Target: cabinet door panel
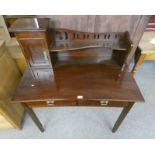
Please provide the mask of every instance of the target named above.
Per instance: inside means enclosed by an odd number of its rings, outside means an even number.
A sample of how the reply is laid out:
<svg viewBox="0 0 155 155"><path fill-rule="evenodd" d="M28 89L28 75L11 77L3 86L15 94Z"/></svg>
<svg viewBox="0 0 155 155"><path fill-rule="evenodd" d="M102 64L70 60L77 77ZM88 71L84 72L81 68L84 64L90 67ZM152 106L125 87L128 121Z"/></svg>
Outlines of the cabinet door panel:
<svg viewBox="0 0 155 155"><path fill-rule="evenodd" d="M20 40L20 42L24 50L25 57L26 57L31 67L35 67L48 66L50 65L49 60L48 51L46 43L44 39L27 39L23 40Z"/></svg>
<svg viewBox="0 0 155 155"><path fill-rule="evenodd" d="M36 68L31 70L33 75L34 75L35 80L39 82L39 83L48 84L54 81L54 77L53 70L52 69L48 69L44 68L45 69L39 69L41 68L37 69Z"/></svg>

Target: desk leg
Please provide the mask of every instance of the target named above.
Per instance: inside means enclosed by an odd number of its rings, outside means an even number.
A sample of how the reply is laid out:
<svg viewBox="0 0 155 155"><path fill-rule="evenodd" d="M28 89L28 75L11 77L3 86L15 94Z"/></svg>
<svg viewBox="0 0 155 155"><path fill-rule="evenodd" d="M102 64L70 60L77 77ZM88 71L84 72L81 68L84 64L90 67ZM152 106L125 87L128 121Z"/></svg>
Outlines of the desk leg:
<svg viewBox="0 0 155 155"><path fill-rule="evenodd" d="M26 111L29 115L33 121L37 126L40 130L42 132L44 132L44 129L41 123L32 109L33 108L31 108L25 104L23 102L22 104L23 106Z"/></svg>
<svg viewBox="0 0 155 155"><path fill-rule="evenodd" d="M128 106L123 109L115 124L112 130L112 132L116 132L116 131L119 127L125 118L132 107L134 103L130 103Z"/></svg>

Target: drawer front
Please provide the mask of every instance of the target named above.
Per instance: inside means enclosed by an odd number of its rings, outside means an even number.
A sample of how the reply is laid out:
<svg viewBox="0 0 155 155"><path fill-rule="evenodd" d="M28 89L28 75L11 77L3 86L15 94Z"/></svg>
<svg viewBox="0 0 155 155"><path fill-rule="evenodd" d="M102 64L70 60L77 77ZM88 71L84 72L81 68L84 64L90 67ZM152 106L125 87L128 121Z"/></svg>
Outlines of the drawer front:
<svg viewBox="0 0 155 155"><path fill-rule="evenodd" d="M77 105L82 106L100 106L103 107L101 106L106 107L124 107L128 106L129 103L127 102L121 102L115 101L101 100L83 100L79 101L79 104Z"/></svg>
<svg viewBox="0 0 155 155"><path fill-rule="evenodd" d="M76 100L49 100L45 101L40 101L28 102L27 105L29 105L31 107L49 107L64 106L76 106Z"/></svg>
<svg viewBox="0 0 155 155"><path fill-rule="evenodd" d="M43 32L18 32L20 33L15 33L15 34L18 39L31 38L46 38L45 35L45 33Z"/></svg>
<svg viewBox="0 0 155 155"><path fill-rule="evenodd" d="M104 100L105 101L101 100L79 100L77 105L77 100L48 100L46 101L40 101L28 102L27 105L29 105L31 107L50 107L65 106L92 106L107 107L124 107L128 106L129 102L122 102L112 101L108 101L108 102Z"/></svg>

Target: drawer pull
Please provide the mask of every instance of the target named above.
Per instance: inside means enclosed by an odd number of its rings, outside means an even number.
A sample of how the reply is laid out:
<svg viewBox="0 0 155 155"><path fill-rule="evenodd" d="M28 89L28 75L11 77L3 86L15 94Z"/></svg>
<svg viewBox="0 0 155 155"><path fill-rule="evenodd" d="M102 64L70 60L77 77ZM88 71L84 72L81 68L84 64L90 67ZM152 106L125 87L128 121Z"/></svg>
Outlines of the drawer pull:
<svg viewBox="0 0 155 155"><path fill-rule="evenodd" d="M101 100L100 103L101 106L105 106L108 105L108 101L106 100Z"/></svg>
<svg viewBox="0 0 155 155"><path fill-rule="evenodd" d="M77 96L77 99L83 99L83 96Z"/></svg>
<svg viewBox="0 0 155 155"><path fill-rule="evenodd" d="M47 101L47 104L52 105L55 103L54 100L51 100Z"/></svg>
<svg viewBox="0 0 155 155"><path fill-rule="evenodd" d="M48 59L46 51L43 51L44 58L47 62L48 60Z"/></svg>

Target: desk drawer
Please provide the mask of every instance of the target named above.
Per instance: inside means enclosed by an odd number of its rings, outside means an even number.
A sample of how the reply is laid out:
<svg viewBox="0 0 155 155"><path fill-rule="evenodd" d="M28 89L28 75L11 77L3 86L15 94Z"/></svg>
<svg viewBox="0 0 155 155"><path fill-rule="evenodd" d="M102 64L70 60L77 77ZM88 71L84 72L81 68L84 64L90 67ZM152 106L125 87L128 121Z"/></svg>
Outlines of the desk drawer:
<svg viewBox="0 0 155 155"><path fill-rule="evenodd" d="M101 100L83 100L79 101L79 104L77 105L82 106L96 106L111 107L126 107L128 104L128 102L121 102L115 101Z"/></svg>
<svg viewBox="0 0 155 155"><path fill-rule="evenodd" d="M28 102L27 105L29 105L31 107L49 107L64 106L93 106L108 107L124 107L128 106L129 103L127 102L110 101L100 100L79 100L77 105L77 101L75 100L48 100L46 101L40 101Z"/></svg>
<svg viewBox="0 0 155 155"><path fill-rule="evenodd" d="M63 106L76 106L76 100L49 100L45 101L40 101L28 102L27 105L29 105L31 107L48 107Z"/></svg>

